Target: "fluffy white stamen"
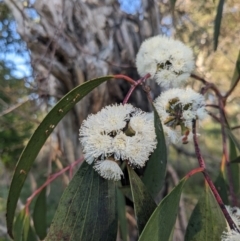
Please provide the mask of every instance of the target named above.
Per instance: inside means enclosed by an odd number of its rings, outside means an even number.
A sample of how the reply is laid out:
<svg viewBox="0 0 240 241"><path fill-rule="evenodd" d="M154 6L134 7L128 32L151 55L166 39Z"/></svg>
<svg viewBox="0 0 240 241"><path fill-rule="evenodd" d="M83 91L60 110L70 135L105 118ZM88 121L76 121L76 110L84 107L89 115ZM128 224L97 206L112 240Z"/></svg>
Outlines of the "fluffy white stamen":
<svg viewBox="0 0 240 241"><path fill-rule="evenodd" d="M141 76L145 76L146 74L150 73L152 78L156 80L159 85L166 88L183 86L187 81L187 80L194 68L193 53L191 49L180 41L165 36L159 35L146 39L141 45L136 57L136 64L138 72Z"/></svg>
<svg viewBox="0 0 240 241"><path fill-rule="evenodd" d="M106 179L111 180L117 181L121 180L121 176L123 176L123 173L121 169L118 164L114 161L110 160L104 160L102 161L97 161L94 166L94 168L99 174L101 176Z"/></svg>

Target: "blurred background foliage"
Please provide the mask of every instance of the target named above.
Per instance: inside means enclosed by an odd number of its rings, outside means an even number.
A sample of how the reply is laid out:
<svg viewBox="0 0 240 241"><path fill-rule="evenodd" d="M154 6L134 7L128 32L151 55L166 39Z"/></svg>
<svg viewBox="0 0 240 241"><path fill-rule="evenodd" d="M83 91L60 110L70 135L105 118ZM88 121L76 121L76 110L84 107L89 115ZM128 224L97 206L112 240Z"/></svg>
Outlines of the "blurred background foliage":
<svg viewBox="0 0 240 241"><path fill-rule="evenodd" d="M112 73L122 73L137 79L138 75L134 63L137 51L141 43L145 38L158 34L164 34L181 40L188 45L193 48L196 60L196 74L216 84L222 93L228 90L232 82L233 72L240 48L239 44L240 34L240 3L236 0L226 1L224 5L217 52L213 50L214 31L214 22L217 11L218 1L206 0L199 1L181 0L175 1L161 0L153 1L141 0L129 1L97 0L74 1L60 0L48 1L0 0L0 155L0 241L7 240L5 224L5 209L7 193L15 165L21 152L34 130L54 104L66 93L71 89L89 79ZM79 158L82 153L78 138L78 130L82 121L90 113L95 113L104 105L116 102L121 102L129 87L126 83L119 81L111 81L100 87L91 94L62 120L49 138L38 157L24 187L19 205L20 210L29 195L45 181L49 174L56 172ZM207 163L207 167L213 179L217 177L220 166L222 150L220 125L210 117L199 125L200 145ZM176 184L176 180L182 177L193 168L198 166L194 153L193 143L184 146L180 144L169 148L169 165L165 188L170 188ZM48 225L50 223L63 189L69 182L68 174L65 174L48 187ZM200 195L203 182L201 175L197 175L192 181L187 184L183 197L183 202L189 216ZM230 127L239 126L240 110L239 85L227 101L226 110ZM139 89L129 101L149 112L150 107L143 92ZM217 101L210 90L206 95L208 104L216 104ZM195 90L199 91L202 85L192 78L189 83ZM150 82L154 96L158 95L162 90ZM175 240L181 240L181 234L186 224L176 228L180 230ZM218 116L218 110L208 106L209 111ZM235 136L240 136L239 129L234 129Z"/></svg>

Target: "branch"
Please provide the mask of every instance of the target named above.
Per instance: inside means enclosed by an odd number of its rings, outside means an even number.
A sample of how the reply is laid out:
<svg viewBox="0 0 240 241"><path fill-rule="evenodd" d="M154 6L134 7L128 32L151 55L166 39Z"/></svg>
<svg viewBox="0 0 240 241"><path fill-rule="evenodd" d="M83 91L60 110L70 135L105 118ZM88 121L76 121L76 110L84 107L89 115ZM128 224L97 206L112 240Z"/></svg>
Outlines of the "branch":
<svg viewBox="0 0 240 241"><path fill-rule="evenodd" d="M239 75L234 83L227 93L225 94L224 98L225 102L226 100L231 94L233 92L237 85L240 80L240 75Z"/></svg>
<svg viewBox="0 0 240 241"><path fill-rule="evenodd" d="M30 100L29 99L28 97L26 98L22 101L21 102L16 104L9 108L5 110L1 113L0 112L0 117L1 117L11 112L19 107Z"/></svg>
<svg viewBox="0 0 240 241"><path fill-rule="evenodd" d="M71 164L60 171L50 176L48 180L40 187L35 191L33 193L27 200L25 207L26 208L26 212L28 215L29 211L29 207L33 199L47 186L58 177L68 170L70 170L75 166L80 163L84 160L84 158L80 158L80 159Z"/></svg>

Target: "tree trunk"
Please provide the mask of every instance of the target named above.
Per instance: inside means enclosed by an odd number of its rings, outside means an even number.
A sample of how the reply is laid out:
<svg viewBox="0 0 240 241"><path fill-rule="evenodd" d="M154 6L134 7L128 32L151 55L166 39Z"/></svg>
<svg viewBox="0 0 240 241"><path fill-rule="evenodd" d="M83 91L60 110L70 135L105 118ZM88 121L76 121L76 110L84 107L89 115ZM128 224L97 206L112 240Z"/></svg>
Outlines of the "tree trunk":
<svg viewBox="0 0 240 241"><path fill-rule="evenodd" d="M31 60L34 71L34 80L38 87L38 91L39 97L47 97L54 96L58 99L76 86L90 79L110 74L123 73L135 79L139 77L136 71L135 64L135 56L142 41L146 38L159 33L159 29L160 16L158 8L154 1L143 1L141 14L129 15L121 11L119 4L115 1L107 0L103 1L91 1L37 0L33 6L26 6L22 1L7 0L5 1L10 8L17 22L17 29L22 38L26 43L31 52ZM81 153L80 144L78 138L78 130L82 121L86 118L89 113L95 113L104 106L113 103L121 103L130 86L122 80L113 80L106 83L102 84L79 103L61 122L58 127L60 144L68 161L72 162L80 157ZM129 101L144 110L150 110L151 108L143 91L139 87ZM155 93L159 93L159 88L152 83L150 84Z"/></svg>

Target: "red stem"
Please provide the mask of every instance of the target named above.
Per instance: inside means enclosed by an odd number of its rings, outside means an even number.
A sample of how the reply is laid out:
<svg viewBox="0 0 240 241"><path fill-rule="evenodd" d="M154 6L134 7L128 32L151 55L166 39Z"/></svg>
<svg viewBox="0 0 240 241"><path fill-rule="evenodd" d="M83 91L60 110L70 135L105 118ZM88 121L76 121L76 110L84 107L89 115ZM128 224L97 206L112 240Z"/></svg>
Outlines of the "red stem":
<svg viewBox="0 0 240 241"><path fill-rule="evenodd" d="M136 85L137 85L136 81L135 81L131 78L125 75L120 74L118 75L113 75L114 78L119 79L123 79L129 82L130 84L135 86Z"/></svg>
<svg viewBox="0 0 240 241"><path fill-rule="evenodd" d="M227 211L225 206L217 190L209 176L206 171L203 171L204 177L212 191L218 204L222 211L231 229L233 229L238 230L236 225L235 224ZM193 129L192 127L194 145L196 154L199 164L200 167L205 169L206 165L205 164L204 158L203 160L198 144L196 132L196 120L193 120Z"/></svg>
<svg viewBox="0 0 240 241"><path fill-rule="evenodd" d="M223 157L222 161L226 166L228 179L229 181L230 193L233 205L236 206L238 205L237 198L234 192L232 175L229 163L229 159L227 147L227 139L225 129L226 127L230 128L229 127L226 117L224 107L225 109L225 104L227 99L234 90L236 87L240 79L239 75L233 85L225 95L225 96L222 95L218 89L215 84L209 82L203 78L200 77L194 74L190 76L194 78L197 80L201 81L205 86L201 91L202 94L206 93L207 90L210 89L214 91L218 99L218 106L220 113L220 118L216 117L212 113L208 113L219 122L221 123L222 140L223 152ZM212 107L217 107L213 105L212 105ZM223 166L223 163L220 165Z"/></svg>
<svg viewBox="0 0 240 241"><path fill-rule="evenodd" d="M202 158L199 146L198 145L196 130L196 120L193 120L193 126L192 130L193 134L193 139L194 143L195 151L199 164L199 166L205 169L206 167L206 165L203 158Z"/></svg>
<svg viewBox="0 0 240 241"><path fill-rule="evenodd" d="M123 101L123 105L127 103L130 97L135 89L138 85L141 85L151 76L148 72L148 74L136 81L134 81L134 85L132 85L128 92ZM116 76L115 74L114 78Z"/></svg>
<svg viewBox="0 0 240 241"><path fill-rule="evenodd" d="M187 173L185 177L188 179L189 178L193 175L197 173L202 172L205 170L203 167L200 167L192 170L188 173Z"/></svg>
<svg viewBox="0 0 240 241"><path fill-rule="evenodd" d="M32 195L28 198L25 206L26 214L29 214L29 207L33 199L47 186L58 177L68 170L70 170L75 166L80 163L85 159L83 158L80 159L74 162L60 171L50 176L45 183L32 193Z"/></svg>
<svg viewBox="0 0 240 241"><path fill-rule="evenodd" d="M217 202L218 202L219 206L221 209L228 223L230 228L236 230L240 231L238 229L238 228L232 219L227 210L219 194L210 177L206 171L203 172L205 179L206 180L214 195Z"/></svg>
<svg viewBox="0 0 240 241"><path fill-rule="evenodd" d="M127 103L131 95L135 89L137 87L134 85L132 85L128 92L123 101L123 105Z"/></svg>

